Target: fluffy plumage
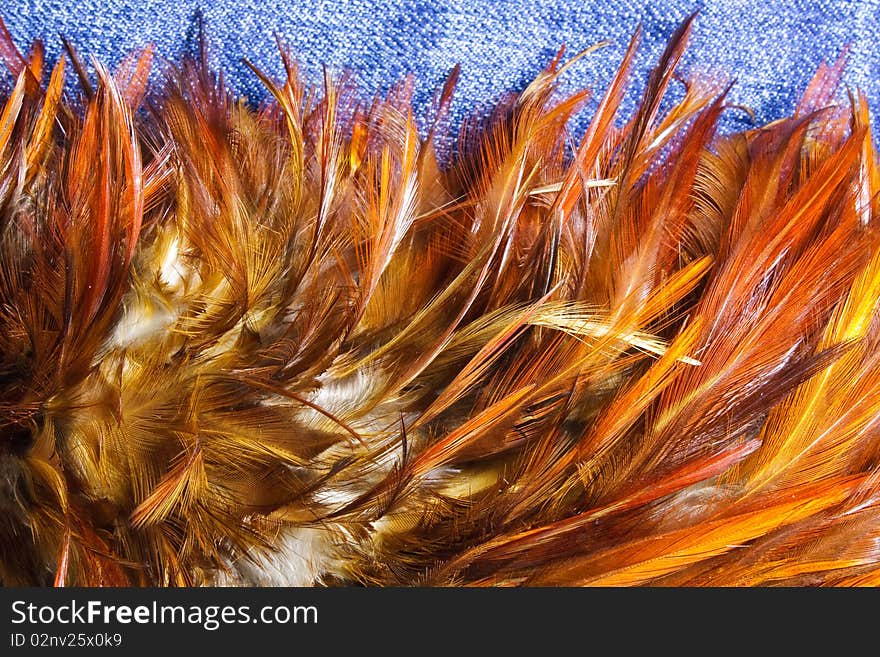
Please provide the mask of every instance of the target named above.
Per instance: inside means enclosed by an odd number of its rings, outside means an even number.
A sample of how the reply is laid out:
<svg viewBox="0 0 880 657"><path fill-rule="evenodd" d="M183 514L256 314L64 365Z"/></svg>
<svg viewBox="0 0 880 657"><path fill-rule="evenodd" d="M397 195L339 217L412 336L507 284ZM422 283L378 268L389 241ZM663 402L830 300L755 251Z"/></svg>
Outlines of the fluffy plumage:
<svg viewBox="0 0 880 657"><path fill-rule="evenodd" d="M793 117L738 134L716 135L726 90L693 80L678 103L664 103L690 30L689 20L675 34L649 79L636 115L616 116L639 40L636 35L581 140L574 145L565 125L590 94L558 95L563 53L520 94L499 100L490 118L467 121L456 139L449 135L447 112L457 73L450 76L425 124L411 114L409 81L367 105L348 84L326 77L320 90L306 88L284 48L285 81L262 78L272 99L257 109L230 94L199 58L185 58L160 89L147 84L153 51L137 52L112 73L96 63L94 79L73 49L48 74L40 44L23 57L3 28L0 53L12 74L0 119L0 574L4 584L731 585L875 584L880 570L880 254L878 172L865 99L855 92L845 105L834 101L843 63L820 69ZM70 67L79 76L81 92L64 91Z"/></svg>

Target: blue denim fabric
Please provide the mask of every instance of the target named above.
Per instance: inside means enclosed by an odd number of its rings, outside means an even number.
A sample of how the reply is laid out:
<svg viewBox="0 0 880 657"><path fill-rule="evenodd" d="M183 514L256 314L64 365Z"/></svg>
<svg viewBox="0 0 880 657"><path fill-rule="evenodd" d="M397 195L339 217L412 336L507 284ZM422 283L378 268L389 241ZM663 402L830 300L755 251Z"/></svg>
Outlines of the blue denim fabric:
<svg viewBox="0 0 880 657"><path fill-rule="evenodd" d="M154 42L159 56L172 60L192 42L198 9L203 12L214 64L225 69L230 86L256 100L266 92L241 60L244 56L272 76L283 72L274 39L276 33L290 46L312 81L318 82L322 63L337 71L352 69L366 97L386 89L408 72L416 74L417 106L422 114L435 90L456 63L462 64L462 76L453 110L455 119L484 105L504 91L522 89L564 43L571 54L607 38L613 44L580 62L564 78L567 89L585 86L601 91L611 78L629 38L640 21L645 33L637 70L624 110L630 110L638 98L638 88L677 24L696 8L700 10L691 47L682 65L685 73L711 72L737 79L730 100L751 107L761 123L790 113L799 94L821 61L835 58L847 43L852 47L845 82L864 91L874 107L880 106L880 0L798 0L786 4L760 0L718 0L714 2L622 0L453 0L446 2L387 0L336 0L325 2L241 0L0 0L0 12L20 48L36 37L44 38L52 56L59 55L61 32L83 53L113 65L131 48ZM733 111L725 119L728 129L751 125L746 113Z"/></svg>

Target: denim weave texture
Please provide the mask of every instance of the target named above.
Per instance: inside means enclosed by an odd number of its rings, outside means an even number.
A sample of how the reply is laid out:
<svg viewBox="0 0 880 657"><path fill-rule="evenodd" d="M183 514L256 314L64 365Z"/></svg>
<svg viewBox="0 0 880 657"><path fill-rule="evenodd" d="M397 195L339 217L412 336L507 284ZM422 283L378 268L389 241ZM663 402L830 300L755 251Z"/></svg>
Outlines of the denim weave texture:
<svg viewBox="0 0 880 657"><path fill-rule="evenodd" d="M404 2L398 0L309 2L248 0L70 0L0 0L0 13L21 50L35 38L43 39L53 61L61 54L61 33L83 54L114 66L132 49L153 43L160 60L172 61L193 45L200 12L203 17L213 66L224 69L228 86L255 101L266 97L266 90L241 60L245 57L267 73L280 79L283 69L274 37L278 35L301 64L307 80L319 84L322 64L336 74L349 69L365 99L387 90L409 72L414 74L417 116L425 116L433 94L456 63L463 69L453 108L454 121L486 107L503 92L521 90L550 61L563 43L569 56L605 39L611 44L581 61L564 74L563 91L587 87L600 94L613 76L632 33L640 23L644 32L634 77L622 113L630 113L639 97L640 87L676 26L694 10L699 10L691 45L680 69L685 76L702 74L736 81L729 96L731 103L751 107L759 124L788 114L821 61L833 61L848 44L850 53L844 83L863 90L875 111L880 104L880 0L800 0L778 3L754 0L589 1L551 0ZM746 111L730 110L723 121L724 129L742 129L753 125ZM589 116L589 107L580 119L581 127Z"/></svg>

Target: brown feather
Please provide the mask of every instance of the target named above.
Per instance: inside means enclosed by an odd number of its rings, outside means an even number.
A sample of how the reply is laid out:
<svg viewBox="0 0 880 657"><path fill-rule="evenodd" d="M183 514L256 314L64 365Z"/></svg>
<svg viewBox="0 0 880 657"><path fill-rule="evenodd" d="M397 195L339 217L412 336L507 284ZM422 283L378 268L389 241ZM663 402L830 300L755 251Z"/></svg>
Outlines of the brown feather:
<svg viewBox="0 0 880 657"><path fill-rule="evenodd" d="M668 103L694 18L679 27L646 83L640 106L630 118L618 112L638 51L638 31L577 144L568 128L591 92L560 93L560 76L598 54L598 45L563 63L564 49L522 92L498 99L488 116L467 118L456 138L448 125L458 69L441 85L424 126L412 115L413 78L366 103L348 78L325 73L318 88L305 85L292 55L279 47L286 80L275 80L251 66L269 96L258 108L234 95L200 57L186 57L157 84L151 46L126 57L113 74L96 61L93 80L71 44L50 70L40 43L23 56L0 23L0 55L13 77L0 109L0 574L3 585L365 584L370 585L877 585L880 568L880 405L880 173L864 96L836 100L846 57L818 70L792 117L740 133L719 135L728 89L690 78L678 103ZM64 90L68 66L78 75L81 92Z"/></svg>

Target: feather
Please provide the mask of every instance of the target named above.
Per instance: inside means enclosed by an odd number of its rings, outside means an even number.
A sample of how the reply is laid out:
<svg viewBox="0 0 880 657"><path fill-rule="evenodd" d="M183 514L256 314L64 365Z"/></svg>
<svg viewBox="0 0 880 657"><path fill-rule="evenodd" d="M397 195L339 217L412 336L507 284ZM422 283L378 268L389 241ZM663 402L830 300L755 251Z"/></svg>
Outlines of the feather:
<svg viewBox="0 0 880 657"><path fill-rule="evenodd" d="M880 171L864 95L837 96L846 56L817 70L792 117L733 134L719 131L730 88L680 72L695 16L677 29L644 86L641 103L632 117L618 112L639 52L636 31L607 90L562 92L562 76L602 54L600 43L565 61L563 48L521 93L506 95L452 133L449 109L461 71L456 67L438 90L424 125L413 116L413 77L368 102L349 77L325 72L317 87L302 79L294 56L278 41L283 80L249 66L268 93L259 106L233 94L207 64L207 42L156 77L152 46L129 54L113 72L94 61L91 74L71 43L51 66L39 42L23 55L0 22L0 54L11 76L0 101L0 575L3 585L516 585L615 586L876 585L880 564L880 302ZM569 126L594 94L598 101L579 140ZM674 102L668 91L679 78L685 88ZM80 90L64 86L71 68Z"/></svg>

